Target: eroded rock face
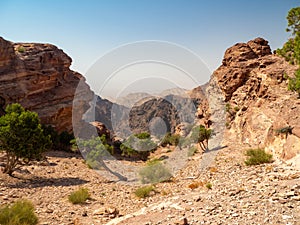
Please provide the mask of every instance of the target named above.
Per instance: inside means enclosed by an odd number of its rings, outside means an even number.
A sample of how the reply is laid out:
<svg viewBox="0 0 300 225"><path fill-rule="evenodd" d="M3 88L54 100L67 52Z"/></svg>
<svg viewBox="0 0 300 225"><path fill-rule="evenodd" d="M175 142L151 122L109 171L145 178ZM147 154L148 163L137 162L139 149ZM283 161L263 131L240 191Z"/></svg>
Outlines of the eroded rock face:
<svg viewBox="0 0 300 225"><path fill-rule="evenodd" d="M66 130L72 132L72 102L77 85L80 79L83 79L81 75L69 69L72 59L54 45L48 44L22 43L12 43L0 37L0 94L2 110L8 104L17 102L26 108L38 113L42 123L54 125L58 131Z"/></svg>
<svg viewBox="0 0 300 225"><path fill-rule="evenodd" d="M252 147L254 148L261 147L274 154L275 158L290 159L300 154L300 150L299 146L300 142L299 134L300 114L300 101L295 93L288 91L287 87L288 82L284 76L292 76L297 68L291 65L281 57L271 54L271 50L267 41L261 38L257 38L247 43L243 43L237 44L226 50L222 65L215 71L213 75L222 91L229 109L227 113L231 114L229 124L231 128L227 130L225 139L229 145L235 143L245 144L248 148ZM295 131L290 134L286 135L279 134L278 130L288 126L294 127Z"/></svg>

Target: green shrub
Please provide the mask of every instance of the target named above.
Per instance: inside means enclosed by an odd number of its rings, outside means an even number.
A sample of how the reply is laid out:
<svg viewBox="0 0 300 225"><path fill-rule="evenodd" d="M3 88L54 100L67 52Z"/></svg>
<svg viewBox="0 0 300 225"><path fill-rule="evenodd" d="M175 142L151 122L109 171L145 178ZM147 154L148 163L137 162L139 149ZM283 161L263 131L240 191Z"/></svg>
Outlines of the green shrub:
<svg viewBox="0 0 300 225"><path fill-rule="evenodd" d="M199 143L200 147L204 150L206 150L208 146L208 140L212 137L213 133L213 130L211 129L207 129L202 125L198 125L200 126L197 126L192 129L191 140L195 143Z"/></svg>
<svg viewBox="0 0 300 225"><path fill-rule="evenodd" d="M151 137L151 135L150 134L146 132L141 132L143 133L135 134L134 136L140 139L147 139Z"/></svg>
<svg viewBox="0 0 300 225"><path fill-rule="evenodd" d="M249 158L245 161L245 164L249 166L252 165L257 165L265 163L269 163L272 162L272 155L265 152L265 150L261 149L251 149L247 150L246 154Z"/></svg>
<svg viewBox="0 0 300 225"><path fill-rule="evenodd" d="M178 146L177 145L179 144L180 140L180 135L176 134L171 134L169 131L164 137L161 142L160 145L164 147L168 145Z"/></svg>
<svg viewBox="0 0 300 225"><path fill-rule="evenodd" d="M0 224L3 225L35 225L38 223L38 219L34 212L34 207L32 203L30 201L26 200L19 200L9 206L8 205L1 208L0 209Z"/></svg>
<svg viewBox="0 0 300 225"><path fill-rule="evenodd" d="M142 133L133 135L127 138L127 140L120 145L120 148L122 152L122 155L126 157L135 157L140 158L145 161L148 157L151 151L155 150L157 146L151 139L149 134L145 132Z"/></svg>
<svg viewBox="0 0 300 225"><path fill-rule="evenodd" d="M86 160L86 164L91 168L97 169L101 169L103 164L102 163L103 159L107 156L109 156L114 153L114 149L113 146L112 146L107 143L106 137L107 136L103 135L100 137L92 137L91 139L87 140L81 139L77 139L76 142L77 145L80 149Z"/></svg>
<svg viewBox="0 0 300 225"><path fill-rule="evenodd" d="M89 192L87 188L82 188L78 189L78 190L71 193L68 198L71 203L76 204L81 204L85 202L86 200L90 198L90 196Z"/></svg>
<svg viewBox="0 0 300 225"><path fill-rule="evenodd" d="M298 69L297 71L296 69L295 76L294 78L289 78L288 89L288 90L293 91L297 93L298 93L298 98L300 98L300 69Z"/></svg>
<svg viewBox="0 0 300 225"><path fill-rule="evenodd" d="M25 48L23 46L19 46L17 49L18 52L20 53L24 53L25 52Z"/></svg>
<svg viewBox="0 0 300 225"><path fill-rule="evenodd" d="M138 188L135 192L134 192L137 197L142 198L149 197L151 192L155 190L153 186L151 184L150 186L146 186Z"/></svg>
<svg viewBox="0 0 300 225"><path fill-rule="evenodd" d="M166 168L160 160L155 160L148 162L146 166L139 171L139 175L142 183L157 183L168 180L172 175L170 171Z"/></svg>
<svg viewBox="0 0 300 225"><path fill-rule="evenodd" d="M211 183L207 183L206 186L207 187L205 188L212 189L212 184Z"/></svg>
<svg viewBox="0 0 300 225"><path fill-rule="evenodd" d="M70 151L72 146L72 145L71 141L74 139L74 135L71 133L66 132L68 131L64 131L60 133L55 130L51 125L42 125L43 133L47 136L49 135L52 142L52 148L53 150L57 150Z"/></svg>
<svg viewBox="0 0 300 225"><path fill-rule="evenodd" d="M20 104L16 103L7 106L5 110L6 114L0 117L0 151L4 151L6 154L6 163L3 172L11 175L15 169L17 165L22 165L22 160L28 162L31 160L38 160L42 158L43 152L47 150L51 145L51 141L49 136L44 135L40 121L37 113L25 110Z"/></svg>

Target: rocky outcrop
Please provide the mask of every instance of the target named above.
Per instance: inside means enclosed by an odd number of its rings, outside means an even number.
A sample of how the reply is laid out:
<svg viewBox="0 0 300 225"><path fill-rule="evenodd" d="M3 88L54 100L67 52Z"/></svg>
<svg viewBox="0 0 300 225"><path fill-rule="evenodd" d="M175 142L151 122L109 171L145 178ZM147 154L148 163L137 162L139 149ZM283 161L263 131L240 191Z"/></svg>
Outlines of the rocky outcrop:
<svg viewBox="0 0 300 225"><path fill-rule="evenodd" d="M80 74L69 69L72 59L54 45L48 44L24 43L12 43L0 37L0 105L2 109L8 104L17 102L28 109L37 112L43 124L51 124L59 131L65 130L72 131L72 104L76 88L79 80L84 78Z"/></svg>
<svg viewBox="0 0 300 225"><path fill-rule="evenodd" d="M222 65L214 72L213 77L217 82L221 90L226 102L226 109L229 120L223 122L228 126L225 139L228 145L238 142L247 146L247 148L254 147L260 147L265 148L279 158L284 159L291 159L300 153L300 139L298 135L300 120L300 102L296 94L287 90L287 86L288 82L285 76L293 76L296 67L291 65L282 58L272 53L267 41L261 38L257 38L247 43L240 43L233 46L226 50ZM290 126L296 131L286 135L279 132L281 129Z"/></svg>
<svg viewBox="0 0 300 225"><path fill-rule="evenodd" d="M163 135L167 132L175 133L177 125L187 123L194 123L196 111L196 106L193 100L188 96L169 95L162 98L159 97L147 98L136 103L131 109L129 113L129 125L131 130L135 133L145 132L149 132L157 136Z"/></svg>

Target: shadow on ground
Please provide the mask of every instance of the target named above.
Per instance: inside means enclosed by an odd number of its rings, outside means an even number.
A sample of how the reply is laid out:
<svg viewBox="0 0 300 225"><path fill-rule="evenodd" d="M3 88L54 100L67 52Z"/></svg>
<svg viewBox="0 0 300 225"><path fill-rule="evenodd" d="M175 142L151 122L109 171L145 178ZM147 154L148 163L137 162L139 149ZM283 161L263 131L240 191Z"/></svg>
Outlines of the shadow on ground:
<svg viewBox="0 0 300 225"><path fill-rule="evenodd" d="M79 178L74 178L70 177L66 178L44 178L36 177L30 179L22 180L13 184L7 184L6 186L10 188L35 188L51 186L59 187L60 186L73 186L80 185L90 182Z"/></svg>

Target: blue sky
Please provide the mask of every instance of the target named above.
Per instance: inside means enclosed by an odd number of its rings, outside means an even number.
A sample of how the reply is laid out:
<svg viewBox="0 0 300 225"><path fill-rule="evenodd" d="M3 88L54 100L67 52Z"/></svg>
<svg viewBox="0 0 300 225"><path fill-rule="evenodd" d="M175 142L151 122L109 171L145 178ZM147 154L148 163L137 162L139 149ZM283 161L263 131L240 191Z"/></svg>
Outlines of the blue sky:
<svg viewBox="0 0 300 225"><path fill-rule="evenodd" d="M250 1L242 0L212 0L208 1L196 0L91 0L87 1L71 0L45 0L41 1L27 0L0 0L0 36L15 42L36 42L51 43L63 49L73 60L72 69L85 74L93 63L101 56L112 49L127 43L144 40L160 40L172 42L184 46L199 55L212 72L220 65L225 49L238 42L244 42L259 36L268 40L273 50L281 46L288 39L288 33L284 32L287 24L286 16L289 9L300 5L297 0L254 0Z"/></svg>

